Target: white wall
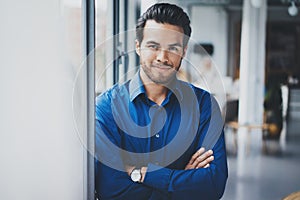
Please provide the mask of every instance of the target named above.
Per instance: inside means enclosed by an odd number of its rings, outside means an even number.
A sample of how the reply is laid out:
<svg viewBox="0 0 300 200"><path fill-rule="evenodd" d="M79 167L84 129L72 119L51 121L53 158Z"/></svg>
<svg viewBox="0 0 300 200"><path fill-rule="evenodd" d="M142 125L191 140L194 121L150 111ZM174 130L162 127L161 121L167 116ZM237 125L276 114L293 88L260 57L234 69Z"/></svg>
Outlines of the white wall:
<svg viewBox="0 0 300 200"><path fill-rule="evenodd" d="M186 58L188 63L186 68L183 64L183 70L187 72L190 80L193 84L210 92L216 97L221 109L223 109L226 101L226 93L225 89L227 89L226 84L224 86L224 82L227 70L228 47L227 14L223 8L214 6L192 6L189 13L191 21L192 31L191 38L189 44L189 50ZM214 49L211 57L206 53L198 53L193 51L195 44L206 43L212 44Z"/></svg>
<svg viewBox="0 0 300 200"><path fill-rule="evenodd" d="M75 76L74 69L71 65L66 64L64 49L61 1L57 0L29 0L25 1L17 0L13 1L2 1L0 7L0 22L1 26L0 39L0 58L1 62L0 71L0 89L1 93L0 106L0 200L70 200L83 199L83 150L74 128L72 113L72 89Z"/></svg>
<svg viewBox="0 0 300 200"><path fill-rule="evenodd" d="M214 46L214 53L212 57L214 61L218 67L221 75L226 76L227 62L228 52L227 48L228 44L228 39L227 32L228 34L227 21L227 13L223 8L215 6L193 6L191 10L192 38L195 41L201 43L212 43Z"/></svg>

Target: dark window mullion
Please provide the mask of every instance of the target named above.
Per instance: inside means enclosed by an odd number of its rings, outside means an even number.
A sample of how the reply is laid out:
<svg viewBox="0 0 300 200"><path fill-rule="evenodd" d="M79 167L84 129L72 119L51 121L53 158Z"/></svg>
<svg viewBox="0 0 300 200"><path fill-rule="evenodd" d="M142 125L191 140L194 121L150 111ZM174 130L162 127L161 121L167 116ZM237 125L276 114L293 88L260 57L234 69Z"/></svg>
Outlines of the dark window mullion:
<svg viewBox="0 0 300 200"><path fill-rule="evenodd" d="M86 190L86 200L91 200L95 199L95 186L94 159L95 123L95 112L94 108L95 102L95 51L94 53L95 45L95 0L83 0L82 2L83 8L84 24L85 40L86 66L87 71L86 75L87 85L87 136L86 141L87 149L86 160L87 164L86 173L86 183L87 181Z"/></svg>
<svg viewBox="0 0 300 200"><path fill-rule="evenodd" d="M124 59L124 70L125 80L127 80L127 76L129 60L127 59L129 59L128 52L128 0L124 0L124 30L125 32L124 39L125 37L124 42L124 52L125 50Z"/></svg>
<svg viewBox="0 0 300 200"><path fill-rule="evenodd" d="M120 54L118 46L119 46L119 28L120 22L119 24L120 8L120 4L119 0L113 0L113 10L114 8L113 15L113 54L113 83L115 84L118 82L119 78L119 56Z"/></svg>

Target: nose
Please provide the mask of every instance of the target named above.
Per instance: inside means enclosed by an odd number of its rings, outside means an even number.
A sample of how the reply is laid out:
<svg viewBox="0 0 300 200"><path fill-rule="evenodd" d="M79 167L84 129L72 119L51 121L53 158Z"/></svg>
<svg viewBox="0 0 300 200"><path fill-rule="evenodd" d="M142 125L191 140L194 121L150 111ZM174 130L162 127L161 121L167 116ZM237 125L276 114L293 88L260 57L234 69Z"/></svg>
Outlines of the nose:
<svg viewBox="0 0 300 200"><path fill-rule="evenodd" d="M157 61L163 63L167 63L168 61L168 51L164 50L159 50L157 53Z"/></svg>

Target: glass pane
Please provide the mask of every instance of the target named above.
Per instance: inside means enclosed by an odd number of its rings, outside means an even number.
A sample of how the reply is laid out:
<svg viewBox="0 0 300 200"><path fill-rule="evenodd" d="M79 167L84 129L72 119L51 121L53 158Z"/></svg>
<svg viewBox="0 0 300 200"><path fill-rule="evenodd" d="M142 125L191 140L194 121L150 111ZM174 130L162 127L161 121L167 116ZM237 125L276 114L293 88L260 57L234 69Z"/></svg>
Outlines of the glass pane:
<svg viewBox="0 0 300 200"><path fill-rule="evenodd" d="M108 10L108 5L111 9L113 1L103 0L97 0L99 1L95 1L96 7L96 28L95 26L96 34L96 44L95 53L96 73L95 75L96 79L96 83L95 87L96 91L96 95L104 91L107 86L108 82L111 82L112 77L108 78L107 78L106 74L102 74L105 73L105 68L107 61L109 55L112 54L112 51L108 50L104 47L105 43L110 32L112 32L112 12ZM99 77L101 77L100 81Z"/></svg>

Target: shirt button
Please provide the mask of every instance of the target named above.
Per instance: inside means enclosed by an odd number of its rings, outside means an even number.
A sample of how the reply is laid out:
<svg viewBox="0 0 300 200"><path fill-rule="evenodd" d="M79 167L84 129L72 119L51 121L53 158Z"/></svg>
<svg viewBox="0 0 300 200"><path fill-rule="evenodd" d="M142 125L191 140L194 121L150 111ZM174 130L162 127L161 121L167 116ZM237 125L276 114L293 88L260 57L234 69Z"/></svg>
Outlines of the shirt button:
<svg viewBox="0 0 300 200"><path fill-rule="evenodd" d="M158 134L156 134L155 137L158 138L161 136Z"/></svg>

